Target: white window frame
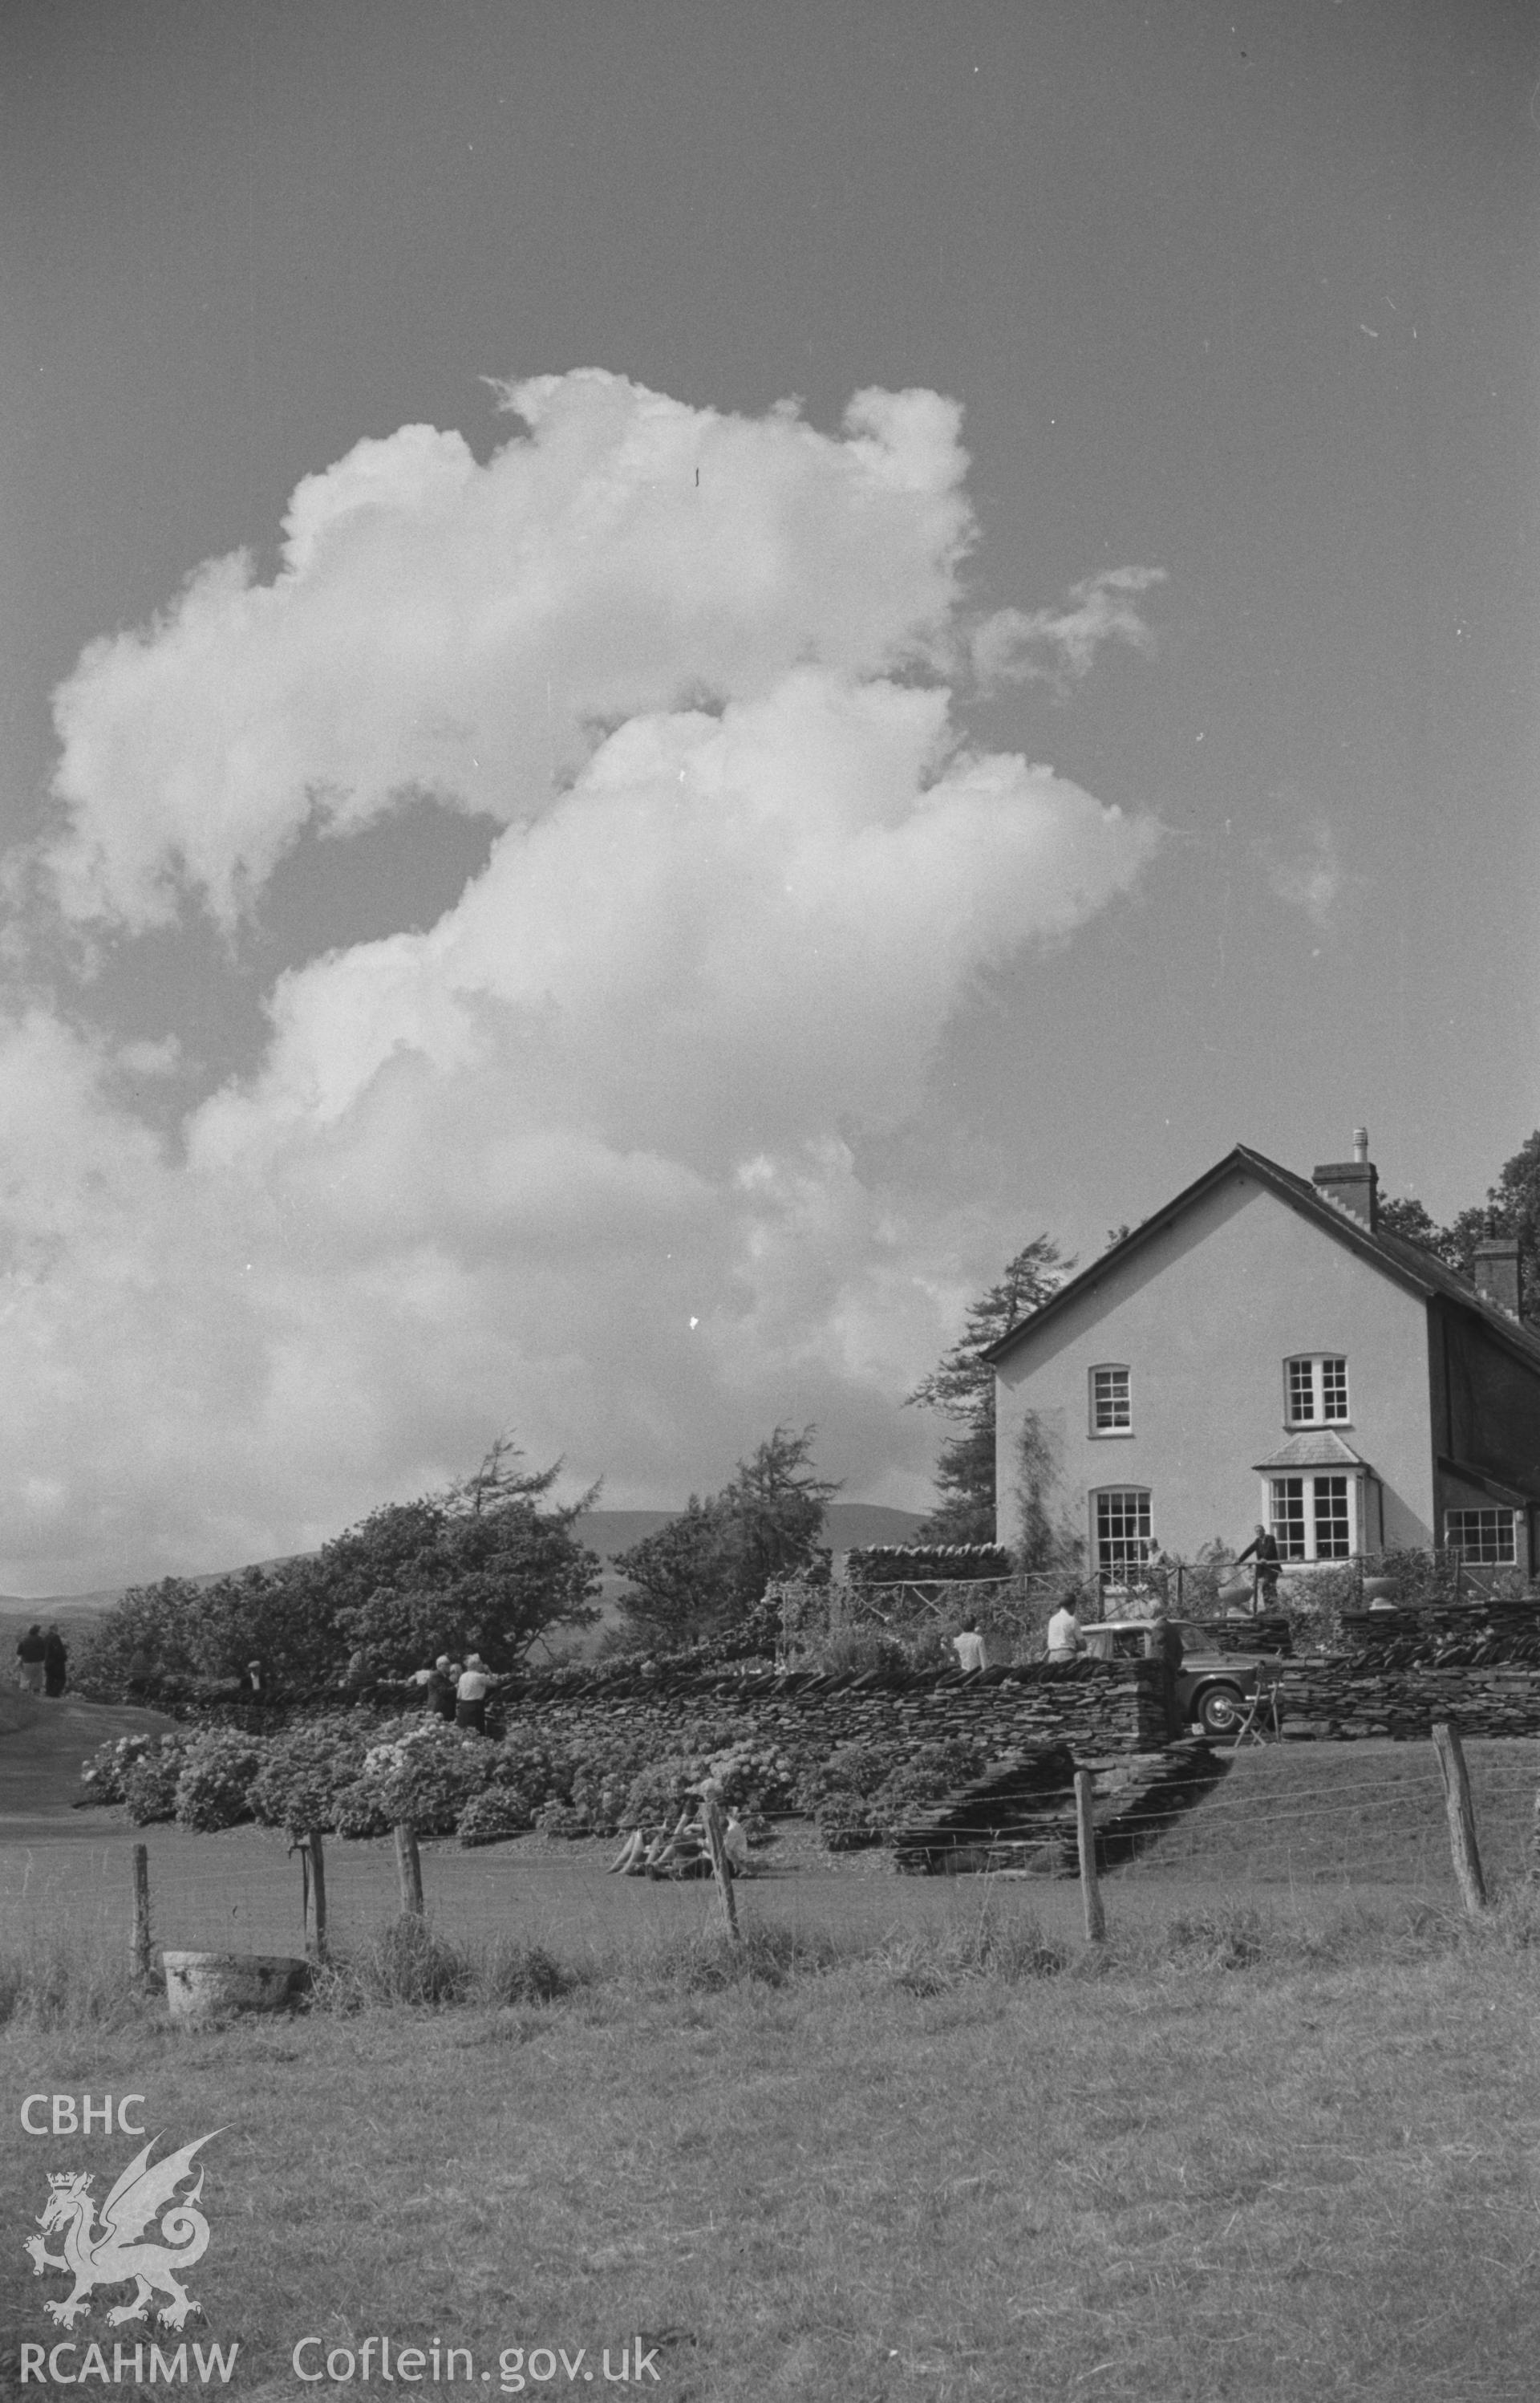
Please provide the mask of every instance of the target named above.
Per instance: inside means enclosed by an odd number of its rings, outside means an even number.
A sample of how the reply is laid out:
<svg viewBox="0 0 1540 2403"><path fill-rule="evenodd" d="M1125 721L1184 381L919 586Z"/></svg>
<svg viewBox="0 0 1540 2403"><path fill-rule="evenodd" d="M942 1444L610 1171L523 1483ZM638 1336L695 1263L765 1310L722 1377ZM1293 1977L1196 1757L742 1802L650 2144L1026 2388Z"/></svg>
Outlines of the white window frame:
<svg viewBox="0 0 1540 2403"><path fill-rule="evenodd" d="M1520 1565L1519 1513L1514 1508L1496 1505L1448 1507L1445 1511L1445 1542L1448 1549L1457 1551L1462 1559L1473 1565L1505 1567ZM1507 1551L1492 1551L1482 1547L1471 1548L1452 1531L1454 1521L1492 1521L1492 1535L1500 1540L1503 1530L1496 1522L1506 1521Z"/></svg>
<svg viewBox="0 0 1540 2403"><path fill-rule="evenodd" d="M1290 1355L1283 1363L1284 1426L1293 1429L1344 1426L1352 1423L1346 1355L1335 1353ZM1301 1368L1309 1370L1310 1393L1309 1416L1296 1413L1295 1371ZM1325 1372L1328 1367L1340 1370L1340 1376L1332 1382L1340 1386L1341 1410L1327 1411L1328 1397Z"/></svg>
<svg viewBox="0 0 1540 2403"><path fill-rule="evenodd" d="M1090 1436L1092 1439L1117 1439L1133 1436L1131 1369L1126 1363L1107 1362L1094 1365L1089 1371L1088 1390ZM1103 1397L1098 1389L1098 1381L1122 1379L1120 1394L1116 1386L1110 1387L1107 1396L1109 1406L1115 1410L1120 1398L1125 1415L1121 1421L1103 1423L1102 1417Z"/></svg>
<svg viewBox="0 0 1540 2403"><path fill-rule="evenodd" d="M1143 1575L1145 1556L1152 1535L1151 1493L1148 1487L1134 1485L1117 1485L1092 1490L1089 1497L1090 1511L1091 1556L1097 1577L1105 1585L1125 1585L1138 1580ZM1102 1506L1116 1499L1133 1505L1133 1534L1110 1536L1105 1540L1125 1548L1125 1557L1118 1562L1103 1556Z"/></svg>
<svg viewBox="0 0 1540 2403"><path fill-rule="evenodd" d="M1363 1474L1339 1467L1290 1472L1269 1472L1262 1480L1262 1521L1278 1539L1283 1564L1297 1566L1331 1563L1355 1557L1364 1549L1365 1505ZM1324 1552L1318 1549L1317 1487L1336 1482L1346 1488L1347 1512L1347 1550ZM1277 1517L1277 1487L1298 1485L1303 1517L1300 1550L1285 1549L1285 1529Z"/></svg>

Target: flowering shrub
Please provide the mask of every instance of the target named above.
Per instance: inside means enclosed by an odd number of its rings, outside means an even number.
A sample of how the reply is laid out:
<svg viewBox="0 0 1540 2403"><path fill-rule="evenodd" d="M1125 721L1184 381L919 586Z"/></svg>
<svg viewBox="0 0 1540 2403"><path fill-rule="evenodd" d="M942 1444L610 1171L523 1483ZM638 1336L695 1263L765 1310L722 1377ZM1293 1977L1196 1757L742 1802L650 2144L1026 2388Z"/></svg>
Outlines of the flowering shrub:
<svg viewBox="0 0 1540 2403"><path fill-rule="evenodd" d="M881 1831L870 1805L853 1792L833 1793L817 1808L816 1822L821 1840L830 1851L853 1850L872 1845L881 1840Z"/></svg>
<svg viewBox="0 0 1540 2403"><path fill-rule="evenodd" d="M468 1848L489 1844L523 1833L533 1824L531 1810L517 1787L493 1785L473 1795L461 1813L457 1831L460 1845Z"/></svg>
<svg viewBox="0 0 1540 2403"><path fill-rule="evenodd" d="M121 1777L122 1796L130 1818L136 1826L172 1820L175 1813L176 1790L189 1740L178 1733L155 1738L147 1749L125 1766Z"/></svg>
<svg viewBox="0 0 1540 2403"><path fill-rule="evenodd" d="M815 1816L821 1836L830 1849L841 1850L877 1841L901 1828L923 1804L940 1799L978 1774L986 1757L986 1747L971 1739L953 1738L909 1750L886 1745L850 1745L805 1774L797 1786L797 1806Z"/></svg>
<svg viewBox="0 0 1540 2403"><path fill-rule="evenodd" d="M332 1824L336 1833L345 1840L367 1840L389 1833L394 1822L377 1780L360 1777L337 1788L331 1801Z"/></svg>
<svg viewBox="0 0 1540 2403"><path fill-rule="evenodd" d="M698 1756L672 1755L657 1760L635 1775L628 1791L619 1824L628 1828L665 1824L672 1826L687 1804L689 1786L698 1783L704 1772L704 1761Z"/></svg>
<svg viewBox="0 0 1540 2403"><path fill-rule="evenodd" d="M555 1800L546 1803L535 1814L534 1824L542 1833L550 1838L577 1839L591 1832L585 1813L574 1809L571 1804Z"/></svg>
<svg viewBox="0 0 1540 2403"><path fill-rule="evenodd" d="M490 1783L494 1750L485 1741L435 1718L419 1720L396 1740L373 1745L365 1753L361 1778L376 1794L388 1824L409 1821L421 1836L452 1834L465 1803Z"/></svg>
<svg viewBox="0 0 1540 2403"><path fill-rule="evenodd" d="M213 1831L229 1827L251 1816L250 1790L261 1762L261 1748L248 1737L233 1731L215 1730L198 1735L188 1743L174 1791L175 1819L180 1826L194 1831Z"/></svg>
<svg viewBox="0 0 1540 2403"><path fill-rule="evenodd" d="M563 1749L522 1730L506 1733L492 1753L491 1774L493 1783L520 1797L530 1818L547 1800L570 1799L574 1771L573 1756Z"/></svg>
<svg viewBox="0 0 1540 2403"><path fill-rule="evenodd" d="M326 1831L336 1829L339 1796L359 1777L372 1728L360 1722L357 1714L339 1714L323 1719L301 1722L267 1740L249 1798L253 1813L263 1826L286 1828L295 1835L312 1829Z"/></svg>
<svg viewBox="0 0 1540 2403"><path fill-rule="evenodd" d="M618 1830L627 1804L632 1778L628 1768L608 1765L602 1767L584 1759L573 1777L571 1808L583 1820L585 1832L611 1835Z"/></svg>
<svg viewBox="0 0 1540 2403"><path fill-rule="evenodd" d="M85 1799L92 1803L112 1804L124 1800L124 1777L129 1769L154 1748L160 1739L149 1733L140 1733L105 1741L82 1765L81 1779L89 1790Z"/></svg>

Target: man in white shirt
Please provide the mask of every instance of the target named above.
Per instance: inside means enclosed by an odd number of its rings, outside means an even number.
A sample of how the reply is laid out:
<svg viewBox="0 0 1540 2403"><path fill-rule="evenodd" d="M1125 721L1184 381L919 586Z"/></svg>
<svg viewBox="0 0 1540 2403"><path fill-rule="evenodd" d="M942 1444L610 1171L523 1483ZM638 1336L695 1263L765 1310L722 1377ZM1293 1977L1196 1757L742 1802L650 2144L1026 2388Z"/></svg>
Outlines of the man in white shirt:
<svg viewBox="0 0 1540 2403"><path fill-rule="evenodd" d="M1084 1648L1082 1633L1075 1610L1075 1597L1072 1591L1064 1596L1058 1610L1050 1617L1047 1631L1047 1657L1049 1660L1073 1660Z"/></svg>
<svg viewBox="0 0 1540 2403"><path fill-rule="evenodd" d="M984 1641L978 1630L976 1617L970 1617L964 1623L963 1630L951 1639L963 1673L970 1673L982 1670L986 1665Z"/></svg>
<svg viewBox="0 0 1540 2403"><path fill-rule="evenodd" d="M479 1733L485 1733L486 1698L494 1681L478 1653L469 1654L457 1682L455 1716L456 1724Z"/></svg>

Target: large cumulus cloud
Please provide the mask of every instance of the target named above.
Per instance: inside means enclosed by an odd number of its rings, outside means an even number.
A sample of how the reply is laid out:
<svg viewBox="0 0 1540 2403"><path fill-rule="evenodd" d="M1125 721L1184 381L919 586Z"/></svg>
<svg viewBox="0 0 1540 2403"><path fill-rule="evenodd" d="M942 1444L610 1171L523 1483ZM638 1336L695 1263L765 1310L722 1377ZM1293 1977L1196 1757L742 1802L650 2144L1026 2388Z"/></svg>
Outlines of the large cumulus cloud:
<svg viewBox="0 0 1540 2403"><path fill-rule="evenodd" d="M777 1418L823 1422L825 1465L880 1493L930 1438L895 1406L950 1328L949 1230L920 1191L863 1166L868 1137L923 1122L936 1049L981 973L1032 940L1061 937L1135 881L1156 834L1022 757L972 751L940 674L975 646L960 580L972 530L954 407L933 394L861 395L836 439L781 410L754 422L697 410L592 372L521 385L509 397L528 428L481 466L457 436L408 427L299 486L271 584L239 558L205 566L156 627L95 645L59 695L61 819L49 867L69 916L142 931L198 900L232 924L309 820L341 834L426 792L502 823L486 868L435 926L298 964L275 984L264 1059L194 1111L173 1153L113 1099L112 1058L37 1008L15 1013L0 1053L10 1379L0 1399L16 1583L210 1564L312 1541L372 1501L457 1467L498 1424L609 1479L613 1500L682 1499Z"/></svg>

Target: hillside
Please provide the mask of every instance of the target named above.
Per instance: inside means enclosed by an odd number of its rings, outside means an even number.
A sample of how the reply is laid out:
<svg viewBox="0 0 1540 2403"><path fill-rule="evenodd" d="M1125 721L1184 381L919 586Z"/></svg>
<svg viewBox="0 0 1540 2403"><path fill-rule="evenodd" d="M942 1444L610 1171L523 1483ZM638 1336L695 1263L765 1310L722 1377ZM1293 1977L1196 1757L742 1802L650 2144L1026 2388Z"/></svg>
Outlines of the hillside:
<svg viewBox="0 0 1540 2403"><path fill-rule="evenodd" d="M921 1514L885 1506L835 1502L825 1513L825 1539L836 1552L870 1545L906 1543L922 1521ZM610 1510L600 1508L582 1514L576 1525L581 1540L607 1562L666 1523L674 1513L667 1510Z"/></svg>

